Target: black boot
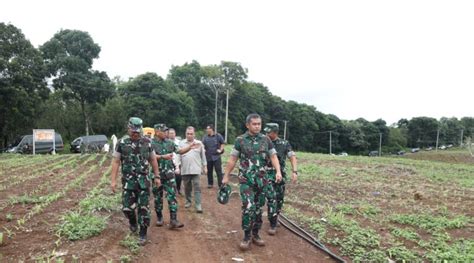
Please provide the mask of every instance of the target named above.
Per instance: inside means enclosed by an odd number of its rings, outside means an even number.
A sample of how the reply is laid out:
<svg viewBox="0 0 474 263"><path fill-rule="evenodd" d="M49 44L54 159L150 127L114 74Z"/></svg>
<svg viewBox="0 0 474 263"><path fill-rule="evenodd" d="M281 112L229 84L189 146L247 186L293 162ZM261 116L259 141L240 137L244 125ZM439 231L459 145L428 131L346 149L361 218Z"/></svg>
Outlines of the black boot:
<svg viewBox="0 0 474 263"><path fill-rule="evenodd" d="M250 247L251 236L251 232L249 231L245 231L244 234L244 238L241 242L239 246L241 250L245 250L244 251L249 249Z"/></svg>
<svg viewBox="0 0 474 263"><path fill-rule="evenodd" d="M146 244L147 240L147 227L143 226L140 227L139 239L139 243L142 247L143 246Z"/></svg>
<svg viewBox="0 0 474 263"><path fill-rule="evenodd" d="M164 223L163 218L162 212L156 212L157 214L157 219L156 226L160 227L163 226Z"/></svg>
<svg viewBox="0 0 474 263"><path fill-rule="evenodd" d="M253 229L252 234L252 242L258 246L265 246L265 242L261 239L258 233L259 230L257 229Z"/></svg>
<svg viewBox="0 0 474 263"><path fill-rule="evenodd" d="M268 232L269 235L274 235L276 234L277 218L275 217L270 220L270 227L267 232Z"/></svg>
<svg viewBox="0 0 474 263"><path fill-rule="evenodd" d="M177 214L174 212L172 212L170 216L171 218L170 227L174 229L175 228L180 228L184 227L184 224L180 223L177 219Z"/></svg>

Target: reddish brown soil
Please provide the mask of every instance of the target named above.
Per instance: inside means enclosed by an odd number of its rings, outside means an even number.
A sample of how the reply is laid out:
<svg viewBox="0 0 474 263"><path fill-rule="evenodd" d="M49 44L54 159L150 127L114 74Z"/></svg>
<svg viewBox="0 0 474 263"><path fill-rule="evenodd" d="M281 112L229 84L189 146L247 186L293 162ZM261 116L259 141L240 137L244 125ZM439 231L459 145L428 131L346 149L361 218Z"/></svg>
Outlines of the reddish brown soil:
<svg viewBox="0 0 474 263"><path fill-rule="evenodd" d="M149 241L140 251L137 255L132 255L128 249L120 245L120 241L129 233L128 224L121 212L103 213L109 216L107 228L98 236L84 240L72 242L63 239L57 243L58 237L54 235L54 227L59 221L60 216L68 211L76 209L80 200L98 183L100 178L110 165L108 160L100 170L92 172L81 186L68 192L66 197L61 198L46 208L39 214L31 218L26 224L26 228L14 231L14 235L11 239L6 237L4 230L4 243L0 248L0 262L14 262L23 261L30 262L41 256L57 255L69 262L76 258L83 262L105 262L109 260L119 261L122 256L131 255L134 262L233 262L232 258L241 258L248 262L334 262L323 253L317 250L282 227L278 228L277 236L269 236L266 232L268 225L268 221L265 217L261 236L266 242L266 247L259 247L252 245L250 251L241 252L238 246L243 234L240 227L241 219L240 199L237 192L232 195L230 202L226 206L216 202L216 188L206 189L207 181L203 176L201 179L204 214L197 214L193 208L184 209L184 197L179 196L178 201L180 206L178 214L179 220L186 224L184 228L177 230L170 230L167 226L161 227L152 226L149 230ZM5 226L14 230L14 222L18 217L27 213L33 205L17 205L6 209L0 217L1 227ZM75 175L79 175L97 162L100 158L76 168ZM12 194L16 195L32 191L31 187L15 189ZM15 220L10 222L6 221L5 214L14 212ZM51 184L51 191L56 191L62 187L64 183ZM169 215L165 204L165 224L169 224ZM64 169L56 172L68 172L69 166ZM153 213L153 223L157 219ZM239 190L234 186L233 191ZM38 183L36 179L32 182Z"/></svg>

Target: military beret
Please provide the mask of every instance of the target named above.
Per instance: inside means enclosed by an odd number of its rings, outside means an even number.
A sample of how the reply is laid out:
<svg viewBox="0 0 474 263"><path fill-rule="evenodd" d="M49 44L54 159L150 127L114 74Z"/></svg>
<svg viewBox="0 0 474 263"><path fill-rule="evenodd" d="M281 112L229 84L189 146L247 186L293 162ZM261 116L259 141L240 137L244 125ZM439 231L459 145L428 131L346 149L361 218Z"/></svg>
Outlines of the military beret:
<svg viewBox="0 0 474 263"><path fill-rule="evenodd" d="M140 118L136 117L131 117L128 122L128 128L132 130L134 132L141 132L142 130L143 121Z"/></svg>
<svg viewBox="0 0 474 263"><path fill-rule="evenodd" d="M168 130L168 126L167 128L166 124L161 123L159 124L155 124L154 127L155 130L165 131Z"/></svg>
<svg viewBox="0 0 474 263"><path fill-rule="evenodd" d="M267 123L265 126L264 131L267 133L274 131L272 132L278 132L279 130L279 125L276 123Z"/></svg>

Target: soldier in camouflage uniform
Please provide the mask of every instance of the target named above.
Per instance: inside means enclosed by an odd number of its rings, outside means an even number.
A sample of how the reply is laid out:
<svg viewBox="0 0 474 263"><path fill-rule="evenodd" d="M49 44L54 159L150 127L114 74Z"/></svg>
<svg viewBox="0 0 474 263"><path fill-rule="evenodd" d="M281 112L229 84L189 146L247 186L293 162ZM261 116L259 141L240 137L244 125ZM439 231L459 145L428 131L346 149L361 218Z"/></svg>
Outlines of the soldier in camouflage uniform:
<svg viewBox="0 0 474 263"><path fill-rule="evenodd" d="M153 185L152 191L154 195L155 210L157 215L157 226L163 226L164 222L162 213L163 207L163 192L166 191L167 195L168 204L170 212L170 228L180 228L185 226L177 220L177 215L178 205L176 195L175 166L173 162L173 153L178 154L184 154L198 145L192 144L179 150L174 142L166 138L166 130L168 129L165 124L156 124L154 127L155 131L155 135L152 141L152 146L156 154L160 170L161 185Z"/></svg>
<svg viewBox="0 0 474 263"><path fill-rule="evenodd" d="M264 130L269 138L270 138L276 150L282 176L282 180L278 183L275 177L276 171L270 162L267 162L267 175L270 183L266 192L266 196L268 201L268 218L270 222L270 227L267 234L276 235L276 223L284 202L285 185L287 178L285 168L286 158L289 158L292 168L292 181L296 183L297 175L298 177L296 156L289 142L278 137L279 127L278 123L267 123Z"/></svg>
<svg viewBox="0 0 474 263"><path fill-rule="evenodd" d="M240 244L241 250L247 250L250 246L250 241L259 246L264 246L265 244L258 234L262 224L262 213L261 202L265 203L264 187L266 183L266 159L270 159L272 164L276 168L275 179L278 183L281 179L280 168L274 147L269 138L260 133L261 129L261 117L257 114L249 114L246 119L246 126L248 130L245 134L237 137L227 165L222 183L225 185L229 182L229 175L234 168L238 159L240 159L239 174L240 192L242 203L242 228L244 231L244 238Z"/></svg>
<svg viewBox="0 0 474 263"><path fill-rule="evenodd" d="M158 166L155 154L151 146L151 141L147 138L141 136L142 128L142 120L135 117L129 118L128 129L128 136L123 137L117 145L112 164L111 183L112 192L116 191L116 179L120 165L122 165L122 183L123 187L122 200L122 211L129 220L130 226L130 230L135 233L137 230L137 216L135 210L138 209L138 225L140 226L139 243L143 246L146 242L147 229L150 224L150 218L149 199L151 180L155 180L155 184L160 185ZM153 175L150 179L149 174L148 176L150 163L153 169Z"/></svg>

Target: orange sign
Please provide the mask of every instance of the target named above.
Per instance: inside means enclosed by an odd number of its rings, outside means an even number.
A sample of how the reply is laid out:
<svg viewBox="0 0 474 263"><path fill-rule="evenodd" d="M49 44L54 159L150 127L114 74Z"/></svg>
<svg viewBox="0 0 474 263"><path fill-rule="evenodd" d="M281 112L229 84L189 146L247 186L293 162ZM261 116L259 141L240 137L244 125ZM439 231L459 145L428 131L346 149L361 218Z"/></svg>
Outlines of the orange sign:
<svg viewBox="0 0 474 263"><path fill-rule="evenodd" d="M53 141L54 139L54 130L34 130L34 140L37 141Z"/></svg>

